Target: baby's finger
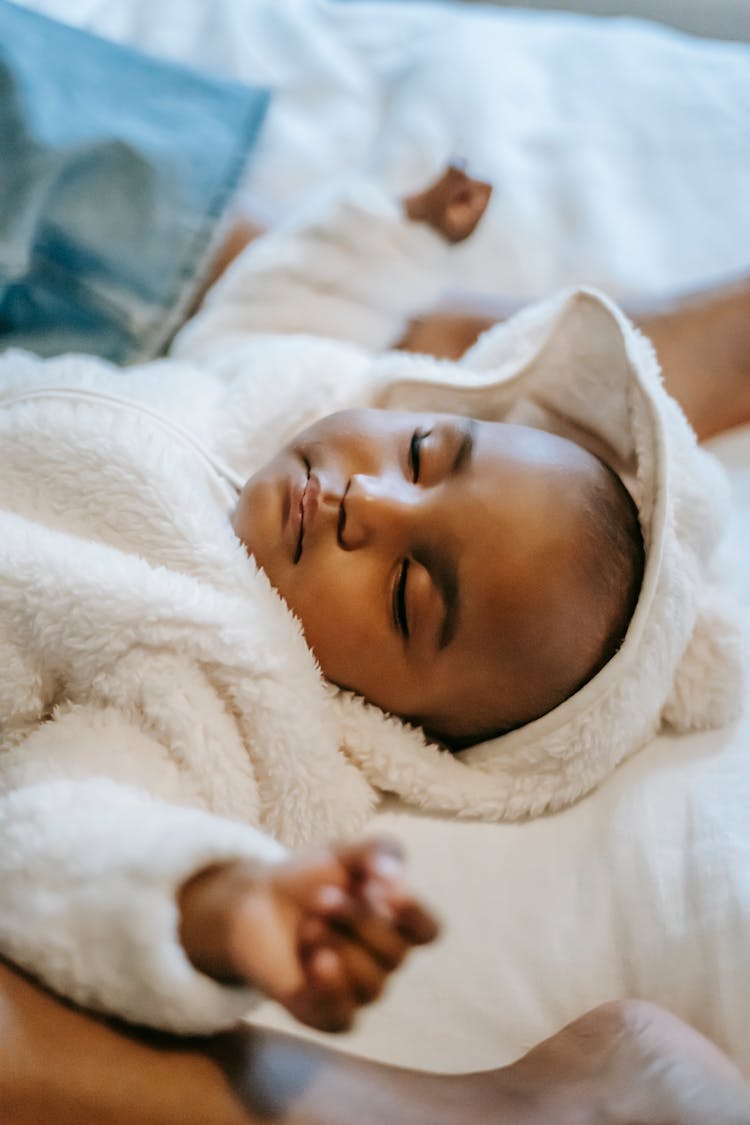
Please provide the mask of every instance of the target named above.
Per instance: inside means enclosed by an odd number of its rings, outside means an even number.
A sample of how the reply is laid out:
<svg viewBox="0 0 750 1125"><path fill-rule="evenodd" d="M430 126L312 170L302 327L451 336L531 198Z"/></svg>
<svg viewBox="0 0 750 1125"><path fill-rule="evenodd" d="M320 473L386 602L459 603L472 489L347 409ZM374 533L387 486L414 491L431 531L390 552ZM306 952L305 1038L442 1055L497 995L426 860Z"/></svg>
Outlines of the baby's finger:
<svg viewBox="0 0 750 1125"><path fill-rule="evenodd" d="M388 970L381 961L375 958L360 944L343 940L337 951L347 974L356 1004L363 1005L371 1002L380 996L388 976Z"/></svg>
<svg viewBox="0 0 750 1125"><path fill-rule="evenodd" d="M380 837L341 846L337 850L339 860L344 865L355 882L372 877L398 881L402 878L404 865L403 851L397 841L384 837Z"/></svg>
<svg viewBox="0 0 750 1125"><path fill-rule="evenodd" d="M359 908L344 922L337 921L333 924L341 935L362 945L368 953L380 963L386 971L390 972L401 964L411 945L390 921L373 914L370 910Z"/></svg>
<svg viewBox="0 0 750 1125"><path fill-rule="evenodd" d="M306 964L307 987L304 1002L307 1017L305 1021L320 1029L333 1032L347 1030L352 1024L356 1007L355 995L345 963L338 949L324 947L313 951Z"/></svg>
<svg viewBox="0 0 750 1125"><path fill-rule="evenodd" d="M303 959L310 957L316 949L331 945L336 940L330 925L324 918L311 914L302 918L298 931L298 948L300 955Z"/></svg>
<svg viewBox="0 0 750 1125"><path fill-rule="evenodd" d="M346 864L350 873L349 891L352 897L352 904L363 906L390 923L394 916L393 904L401 901L407 894L404 881L404 863L400 848L395 842L385 839L378 839L345 849L342 855L342 862Z"/></svg>
<svg viewBox="0 0 750 1125"><path fill-rule="evenodd" d="M392 883L394 892L400 883L401 863L398 846L391 841L377 840L322 848L293 858L280 865L274 873L274 882L277 888L287 894L303 909L313 911L325 917L346 917L352 908L352 896L359 893L364 883L377 876Z"/></svg>
<svg viewBox="0 0 750 1125"><path fill-rule="evenodd" d="M274 883L277 888L291 897L302 909L316 909L319 899L337 902L346 896L349 877L346 869L339 859L334 849L326 847L301 853L278 865L273 874Z"/></svg>
<svg viewBox="0 0 750 1125"><path fill-rule="evenodd" d="M330 924L341 933L349 935L360 943L390 971L399 966L411 947L430 943L439 933L439 925L433 915L411 897L401 896L390 904L387 915L382 911L373 911L367 901L350 911L346 918L330 920Z"/></svg>
<svg viewBox="0 0 750 1125"><path fill-rule="evenodd" d="M435 916L414 899L406 897L393 907L395 915L394 923L402 937L411 945L421 945L428 944L436 939L441 928Z"/></svg>

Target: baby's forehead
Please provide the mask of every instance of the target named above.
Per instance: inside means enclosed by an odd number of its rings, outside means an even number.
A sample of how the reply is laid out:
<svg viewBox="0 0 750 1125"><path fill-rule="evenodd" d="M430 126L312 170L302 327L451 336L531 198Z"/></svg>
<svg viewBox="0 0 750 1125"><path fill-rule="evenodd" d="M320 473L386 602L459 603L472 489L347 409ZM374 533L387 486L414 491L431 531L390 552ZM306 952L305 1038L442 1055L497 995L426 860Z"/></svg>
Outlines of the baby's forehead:
<svg viewBox="0 0 750 1125"><path fill-rule="evenodd" d="M550 611L560 598L571 598L576 591L577 560L584 546L589 502L584 487L575 479L564 479L563 473L554 473L548 481L532 473L522 497L503 496L499 488L467 512L467 525L459 574L465 589L470 619L479 633L501 616L507 629L519 630Z"/></svg>
<svg viewBox="0 0 750 1125"><path fill-rule="evenodd" d="M577 565L582 527L578 513L564 504L555 504L547 511L535 511L528 506L512 512L501 524L493 521L491 510L481 513L483 528L475 533L468 532L458 574L466 604L466 620L478 636L501 623L506 634L523 632L532 623L548 614L561 598L571 599L577 591Z"/></svg>

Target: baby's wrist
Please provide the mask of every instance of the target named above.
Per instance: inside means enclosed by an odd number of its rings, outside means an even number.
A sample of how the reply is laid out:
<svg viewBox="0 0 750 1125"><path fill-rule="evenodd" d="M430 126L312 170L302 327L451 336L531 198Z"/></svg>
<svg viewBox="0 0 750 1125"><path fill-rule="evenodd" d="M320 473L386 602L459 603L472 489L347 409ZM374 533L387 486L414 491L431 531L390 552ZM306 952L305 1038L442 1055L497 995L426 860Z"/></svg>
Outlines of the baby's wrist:
<svg viewBox="0 0 750 1125"><path fill-rule="evenodd" d="M197 970L223 983L245 983L237 968L234 947L235 917L239 903L245 899L249 891L258 887L265 873L265 864L243 860L236 860L204 868L182 884L177 893L179 913L179 937L187 957Z"/></svg>

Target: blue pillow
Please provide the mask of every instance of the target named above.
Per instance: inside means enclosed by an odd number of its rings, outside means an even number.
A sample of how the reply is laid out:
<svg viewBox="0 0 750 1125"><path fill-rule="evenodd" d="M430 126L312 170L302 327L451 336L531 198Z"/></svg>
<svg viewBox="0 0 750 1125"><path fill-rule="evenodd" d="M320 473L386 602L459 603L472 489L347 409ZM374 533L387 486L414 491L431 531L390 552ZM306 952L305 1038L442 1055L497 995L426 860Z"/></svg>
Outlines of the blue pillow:
<svg viewBox="0 0 750 1125"><path fill-rule="evenodd" d="M199 286L223 210L235 190L258 136L269 102L269 91L216 79L115 44L0 0L0 348L19 345L47 355L68 351L91 351L123 364L151 357L163 350Z"/></svg>

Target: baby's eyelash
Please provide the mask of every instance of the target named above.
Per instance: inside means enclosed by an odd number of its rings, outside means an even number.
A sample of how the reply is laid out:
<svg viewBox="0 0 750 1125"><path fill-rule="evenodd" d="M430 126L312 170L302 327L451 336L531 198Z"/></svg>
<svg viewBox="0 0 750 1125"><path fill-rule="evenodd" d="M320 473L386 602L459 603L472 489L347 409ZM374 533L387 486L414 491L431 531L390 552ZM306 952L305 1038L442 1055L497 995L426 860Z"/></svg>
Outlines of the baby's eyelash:
<svg viewBox="0 0 750 1125"><path fill-rule="evenodd" d="M408 559L404 559L396 580L394 584L393 597L393 615L394 623L398 631L408 640L409 634L408 619L406 607L406 584L408 569L410 564Z"/></svg>
<svg viewBox="0 0 750 1125"><path fill-rule="evenodd" d="M419 479L421 463L421 444L431 431L423 431L418 429L414 431L411 439L409 449L409 462L411 470L413 483L417 483Z"/></svg>

